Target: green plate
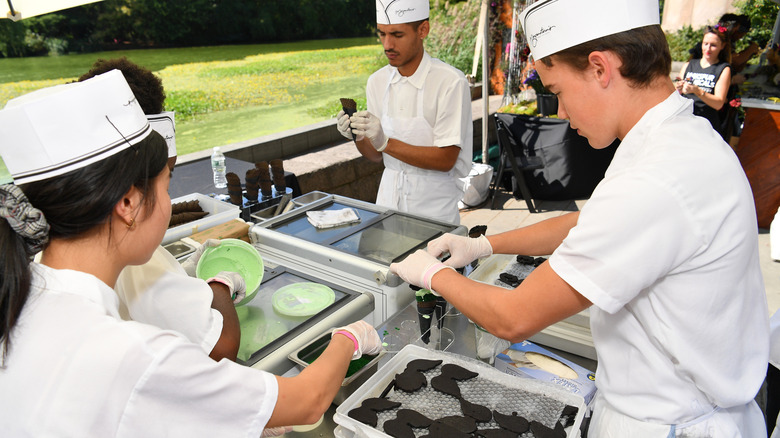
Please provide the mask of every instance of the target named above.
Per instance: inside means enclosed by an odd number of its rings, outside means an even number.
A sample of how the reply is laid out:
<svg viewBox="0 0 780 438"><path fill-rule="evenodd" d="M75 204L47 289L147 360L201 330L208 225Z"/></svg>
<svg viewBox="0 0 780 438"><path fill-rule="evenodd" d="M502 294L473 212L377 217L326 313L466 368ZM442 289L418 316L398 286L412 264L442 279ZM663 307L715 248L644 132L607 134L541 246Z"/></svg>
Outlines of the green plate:
<svg viewBox="0 0 780 438"><path fill-rule="evenodd" d="M246 282L246 297L236 305L243 305L249 302L256 295L262 280L264 272L264 265L261 257L257 251L251 244L239 239L223 239L219 246L207 248L203 253L196 268L196 277L206 280L223 271L230 271L239 273Z"/></svg>
<svg viewBox="0 0 780 438"><path fill-rule="evenodd" d="M288 285L281 288L274 293L272 299L274 310L283 315L300 317L314 315L335 302L335 294L333 290L327 286L316 283L301 282Z"/></svg>

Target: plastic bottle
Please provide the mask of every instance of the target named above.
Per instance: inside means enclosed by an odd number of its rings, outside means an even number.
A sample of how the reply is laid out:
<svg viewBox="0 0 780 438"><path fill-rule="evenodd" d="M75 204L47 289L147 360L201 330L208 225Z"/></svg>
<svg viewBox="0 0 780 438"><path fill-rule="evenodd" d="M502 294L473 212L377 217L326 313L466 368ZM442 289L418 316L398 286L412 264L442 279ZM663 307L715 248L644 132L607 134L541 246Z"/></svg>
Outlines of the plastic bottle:
<svg viewBox="0 0 780 438"><path fill-rule="evenodd" d="M225 156L221 151L219 147L214 147L213 152L211 158L211 163L213 174L213 178L214 184L216 188L223 188L227 187Z"/></svg>

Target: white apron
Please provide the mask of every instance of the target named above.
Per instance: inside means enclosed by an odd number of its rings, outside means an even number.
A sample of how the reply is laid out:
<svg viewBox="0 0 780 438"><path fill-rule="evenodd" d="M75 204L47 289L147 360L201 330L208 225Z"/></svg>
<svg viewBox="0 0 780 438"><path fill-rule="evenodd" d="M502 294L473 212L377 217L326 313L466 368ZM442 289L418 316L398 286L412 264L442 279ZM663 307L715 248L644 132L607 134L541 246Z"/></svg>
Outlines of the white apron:
<svg viewBox="0 0 780 438"><path fill-rule="evenodd" d="M384 169L375 204L400 211L431 218L448 223L461 224L457 203L463 197L463 184L454 174L454 169L444 172L419 168L403 162L387 154L383 154ZM434 141L433 128L423 116L423 90L419 89L417 95L417 108L416 117L403 119L390 117L388 110L390 83L397 71L391 76L386 87L383 100L383 116L381 120L382 128L387 138L393 138L415 146L432 146Z"/></svg>
<svg viewBox="0 0 780 438"><path fill-rule="evenodd" d="M592 420L588 430L588 437L607 438L676 438L765 438L767 433L762 413L756 402L752 401L745 405L726 409L717 407L695 419L682 424L672 425L666 425L641 421L625 415L612 408L598 393L592 402L593 408Z"/></svg>

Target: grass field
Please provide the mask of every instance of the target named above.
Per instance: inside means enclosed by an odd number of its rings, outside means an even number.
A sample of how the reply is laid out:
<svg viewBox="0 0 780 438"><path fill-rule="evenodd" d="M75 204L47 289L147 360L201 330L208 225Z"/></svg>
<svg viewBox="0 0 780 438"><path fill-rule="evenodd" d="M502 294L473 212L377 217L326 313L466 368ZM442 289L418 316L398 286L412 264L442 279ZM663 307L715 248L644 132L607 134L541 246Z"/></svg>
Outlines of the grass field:
<svg viewBox="0 0 780 438"><path fill-rule="evenodd" d="M34 58L0 58L0 107L13 98L37 89L71 81L87 71L95 60L125 56L132 61L153 71L161 77L167 94L166 109L176 111L177 125L177 147L179 155L237 142L325 120L334 116L340 108L339 97L353 97L361 107L365 107L365 84L368 76L387 62L375 37L273 44L203 47L174 49L152 49ZM8 178L3 165L0 169L0 181Z"/></svg>

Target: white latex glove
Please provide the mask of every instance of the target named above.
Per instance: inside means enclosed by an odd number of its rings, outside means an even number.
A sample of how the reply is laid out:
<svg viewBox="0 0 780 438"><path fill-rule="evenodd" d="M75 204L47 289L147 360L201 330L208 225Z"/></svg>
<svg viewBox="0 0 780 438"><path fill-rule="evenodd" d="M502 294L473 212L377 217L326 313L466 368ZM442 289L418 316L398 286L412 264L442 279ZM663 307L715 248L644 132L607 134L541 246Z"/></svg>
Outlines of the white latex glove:
<svg viewBox="0 0 780 438"><path fill-rule="evenodd" d="M420 249L406 257L404 260L398 263L391 263L390 270L398 275L407 282L416 286L429 290L438 296L439 294L432 289L431 282L433 276L441 270L447 268L454 269L450 266L444 264L424 250Z"/></svg>
<svg viewBox="0 0 780 438"><path fill-rule="evenodd" d="M182 267L189 277L196 277L196 270L198 262L206 249L210 247L215 247L220 245L221 241L217 239L208 239L199 247L196 250L187 260L182 263Z"/></svg>
<svg viewBox="0 0 780 438"><path fill-rule="evenodd" d="M350 118L343 110L338 113L337 118L337 128L340 133L349 140L353 140L352 133L350 126Z"/></svg>
<svg viewBox="0 0 780 438"><path fill-rule="evenodd" d="M439 257L447 252L451 256L442 263L455 268L460 268L465 266L477 259L487 257L493 254L493 249L488 239L483 235L477 238L473 238L466 236L460 236L448 233L440 237L429 242L427 246L427 251L434 257Z"/></svg>
<svg viewBox="0 0 780 438"><path fill-rule="evenodd" d="M332 331L331 336L335 336L338 331L345 331L350 333L354 338L358 345L353 355L352 360L360 358L363 354L372 355L378 354L382 349L382 343L375 328L364 321L360 320L343 327L337 328Z"/></svg>
<svg viewBox="0 0 780 438"><path fill-rule="evenodd" d="M380 119L368 111L358 111L350 118L351 122L352 132L355 134L358 141L364 138L368 138L372 145L377 151L381 152L387 147L388 139L383 132Z"/></svg>
<svg viewBox="0 0 780 438"><path fill-rule="evenodd" d="M238 303L246 297L246 285L244 280L238 272L222 271L215 276L207 280L207 283L218 282L227 286L230 294L234 303Z"/></svg>
<svg viewBox="0 0 780 438"><path fill-rule="evenodd" d="M283 435L288 432L292 432L293 428L292 426L285 426L283 427L279 427L267 428L263 429L261 437L275 437Z"/></svg>

